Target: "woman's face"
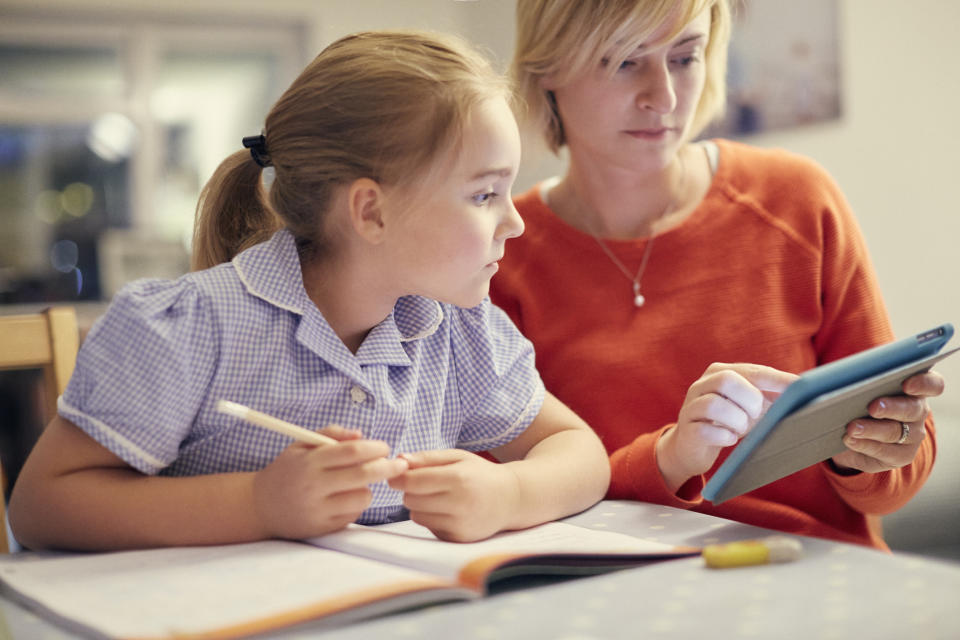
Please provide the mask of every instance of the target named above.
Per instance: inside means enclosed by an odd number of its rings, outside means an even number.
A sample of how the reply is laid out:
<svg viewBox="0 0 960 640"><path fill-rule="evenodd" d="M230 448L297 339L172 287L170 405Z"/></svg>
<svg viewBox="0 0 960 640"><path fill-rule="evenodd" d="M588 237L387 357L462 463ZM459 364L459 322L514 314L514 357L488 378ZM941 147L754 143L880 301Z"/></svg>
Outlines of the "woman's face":
<svg viewBox="0 0 960 640"><path fill-rule="evenodd" d="M571 156L576 160L617 166L632 171L655 171L666 167L685 141L705 84L706 72L704 57L710 30L710 11L706 10L695 18L672 40L656 48L640 45L611 76L607 60L562 85L554 85L548 75L542 82L542 88L553 92Z"/></svg>

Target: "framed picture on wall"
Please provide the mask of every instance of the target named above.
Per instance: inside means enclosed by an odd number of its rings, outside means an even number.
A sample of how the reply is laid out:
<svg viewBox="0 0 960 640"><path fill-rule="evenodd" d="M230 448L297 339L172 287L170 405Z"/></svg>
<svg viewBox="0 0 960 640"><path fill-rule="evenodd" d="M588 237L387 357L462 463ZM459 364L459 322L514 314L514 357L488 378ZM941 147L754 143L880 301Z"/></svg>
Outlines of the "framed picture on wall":
<svg viewBox="0 0 960 640"><path fill-rule="evenodd" d="M841 70L839 46L839 9L837 0L738 0L733 3L733 26L728 63L728 103L725 118L707 132L707 136L740 137L771 130L786 129L840 118L842 111Z"/></svg>

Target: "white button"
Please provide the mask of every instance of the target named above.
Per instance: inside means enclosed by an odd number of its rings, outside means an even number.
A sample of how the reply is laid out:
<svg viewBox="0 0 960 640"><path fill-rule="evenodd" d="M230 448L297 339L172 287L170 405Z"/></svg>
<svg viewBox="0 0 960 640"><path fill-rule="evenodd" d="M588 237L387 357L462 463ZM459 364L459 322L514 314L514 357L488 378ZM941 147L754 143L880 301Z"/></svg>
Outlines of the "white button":
<svg viewBox="0 0 960 640"><path fill-rule="evenodd" d="M360 387L355 384L350 390L350 395L353 402L358 404L362 403L366 400L367 396L366 392Z"/></svg>

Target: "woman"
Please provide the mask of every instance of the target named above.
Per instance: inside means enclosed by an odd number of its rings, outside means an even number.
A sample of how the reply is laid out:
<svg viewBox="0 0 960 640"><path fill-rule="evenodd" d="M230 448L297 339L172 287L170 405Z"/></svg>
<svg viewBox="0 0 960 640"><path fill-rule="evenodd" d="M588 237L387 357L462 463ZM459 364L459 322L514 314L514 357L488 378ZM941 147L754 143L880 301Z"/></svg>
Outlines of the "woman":
<svg viewBox="0 0 960 640"><path fill-rule="evenodd" d="M870 406L870 418L848 424L843 454L716 506L704 501L699 493L710 476L769 403L800 372L894 338L863 238L843 196L829 176L811 161L783 151L762 150L727 141L690 142L722 111L730 14L727 0L519 0L514 76L528 109L525 120L540 128L553 151L566 146L570 160L564 176L542 183L515 200L527 228L502 263L491 294L536 346L538 367L548 388L596 429L610 454L613 478L608 497L637 499L691 509L760 526L885 548L876 517L899 508L915 494L931 471L935 450L933 425L925 398L942 394L943 379L935 372L913 377L903 386L906 395L877 399Z"/></svg>

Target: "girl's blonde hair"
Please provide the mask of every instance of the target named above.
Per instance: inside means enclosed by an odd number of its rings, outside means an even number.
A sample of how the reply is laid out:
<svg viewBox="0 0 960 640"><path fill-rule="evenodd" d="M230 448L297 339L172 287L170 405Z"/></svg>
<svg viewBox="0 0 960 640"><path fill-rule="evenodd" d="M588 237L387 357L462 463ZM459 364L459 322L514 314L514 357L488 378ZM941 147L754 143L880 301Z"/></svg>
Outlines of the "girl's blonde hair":
<svg viewBox="0 0 960 640"><path fill-rule="evenodd" d="M560 85L607 59L611 74L641 44L655 46L673 39L701 11L709 9L711 17L709 40L705 52L706 76L705 86L691 126L691 135L696 137L712 120L723 114L726 98L726 70L731 18L728 0L517 0L517 33L511 75L523 106L522 121L544 133L549 147L555 152L566 143L562 124L551 95L539 85L542 78L551 73ZM668 33L656 43L649 38L666 24Z"/></svg>
<svg viewBox="0 0 960 640"><path fill-rule="evenodd" d="M459 142L464 122L476 105L494 96L510 97L508 81L493 70L487 60L461 40L450 36L407 31L383 31L352 34L331 44L311 62L274 105L266 119L263 132L265 149L259 150L260 162L272 166L275 173L268 194L261 182L261 167L247 150L235 152L221 163L201 193L194 229L192 269L202 269L227 261L244 249L266 239L279 228L286 227L293 233L302 251L330 251L331 245L324 217L336 188L367 177L385 186L417 181L428 173L441 154Z"/></svg>

